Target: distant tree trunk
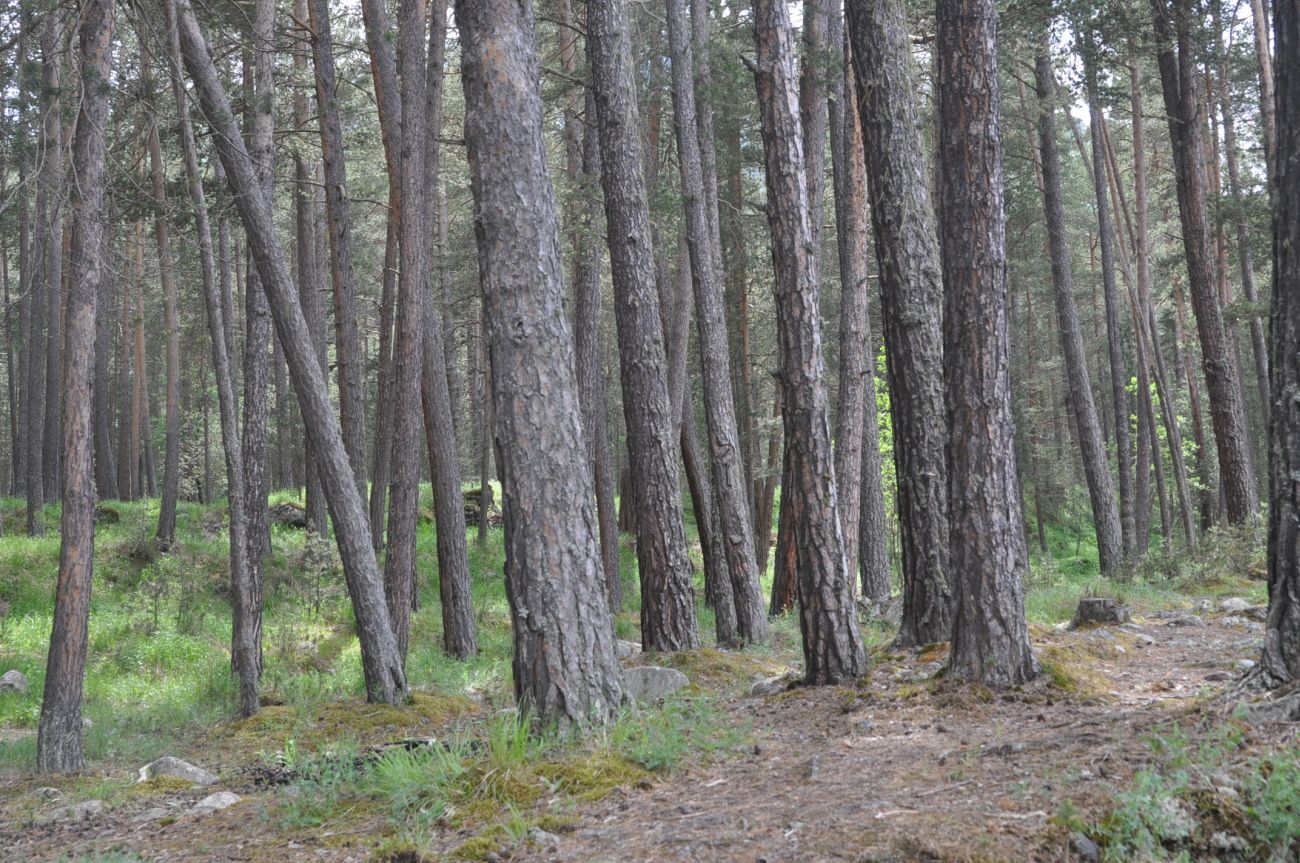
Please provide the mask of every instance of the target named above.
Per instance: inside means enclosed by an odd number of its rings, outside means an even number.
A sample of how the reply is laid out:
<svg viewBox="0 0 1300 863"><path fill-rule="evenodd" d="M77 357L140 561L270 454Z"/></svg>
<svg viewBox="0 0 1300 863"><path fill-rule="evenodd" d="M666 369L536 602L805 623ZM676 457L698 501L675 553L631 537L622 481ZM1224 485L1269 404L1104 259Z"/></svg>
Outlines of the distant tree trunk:
<svg viewBox="0 0 1300 863"><path fill-rule="evenodd" d="M959 583L949 667L953 676L992 686L1018 685L1036 674L1024 612L1024 582L1028 567L1014 449L1003 192L1004 186L997 63L997 11L993 0L938 0L935 52L938 58L939 142L939 233L944 264L945 378L949 425L949 463L951 567Z"/></svg>
<svg viewBox="0 0 1300 863"><path fill-rule="evenodd" d="M1221 81L1219 106L1222 119L1229 188L1233 206L1238 261L1243 294L1252 307L1248 320L1256 377L1265 428L1269 424L1270 407L1268 350L1263 316L1254 311L1259 302L1250 247L1249 227L1242 192L1235 121L1231 103L1226 60L1222 60L1220 72Z"/></svg>
<svg viewBox="0 0 1300 863"><path fill-rule="evenodd" d="M491 388L491 371L489 365L489 352L481 301L478 316L478 338L480 389L478 394L481 420L478 459L478 471L481 491L483 498L481 515L478 526L477 543L481 548L486 543L492 494L490 475L492 444L495 433L495 422L494 401Z"/></svg>
<svg viewBox="0 0 1300 863"><path fill-rule="evenodd" d="M710 214L701 159L690 28L686 0L666 0L666 16L671 55L673 103L679 168L696 315L707 432L719 524L739 636L745 642L763 641L768 629L758 577L731 382L730 360L719 275L720 253L717 247L716 210Z"/></svg>
<svg viewBox="0 0 1300 863"><path fill-rule="evenodd" d="M427 0L400 0L398 20L401 128L400 143L400 188L403 208L394 359L394 412L392 482L384 576L389 612L401 656L407 656L411 607L416 588L416 530L418 522L419 495L420 387L425 330L424 304L429 301L429 275L428 208L425 194L426 136L432 133L426 114L425 21L428 9Z"/></svg>
<svg viewBox="0 0 1300 863"><path fill-rule="evenodd" d="M180 135L189 193L194 212L200 255L202 283L212 355L226 469L228 507L230 579L235 607L241 609L248 606L250 585L246 562L247 522L243 485L242 447L239 431L231 346L227 340L223 302L223 286L216 277L208 210L198 155L182 73L182 61L174 0L165 2L173 95L176 101ZM232 639L242 656L233 662L239 673L240 714L250 716L260 708L256 634L249 627L249 615L235 615L235 630Z"/></svg>
<svg viewBox="0 0 1300 863"><path fill-rule="evenodd" d="M870 325L868 259L867 186L861 129L857 113L857 92L847 52L843 16L837 4L831 4L828 42L831 60L829 104L832 165L841 290L840 305L838 407L835 429L836 475L849 571L859 571L864 598L887 599L892 586L887 548L888 528L884 505L875 382L875 354Z"/></svg>
<svg viewBox="0 0 1300 863"><path fill-rule="evenodd" d="M1113 575L1124 567L1123 532L1101 426L1093 396L1082 333L1073 291L1069 243L1066 233L1064 200L1061 190L1061 169L1055 117L1056 87L1045 34L1035 61L1035 74L1039 104L1039 146L1042 164L1044 205L1058 326L1068 382L1070 408L1075 424L1090 499L1101 573Z"/></svg>
<svg viewBox="0 0 1300 863"><path fill-rule="evenodd" d="M112 440L113 400L112 396L110 366L112 343L112 317L108 312L112 307L114 275L111 270L106 273L98 295L95 338L94 401L92 412L94 427L94 463L97 495L100 499L115 500L120 497L117 476L116 460ZM13 436L13 451L16 457L20 442L17 436L14 389L14 365L11 358L7 356L9 373L11 421L15 423ZM9 316L9 303L6 299L6 330L10 333L9 345L13 342ZM113 244L116 232L110 226L106 226L108 244ZM10 493L16 493L16 474L15 489Z"/></svg>
<svg viewBox="0 0 1300 863"><path fill-rule="evenodd" d="M175 540L177 499L179 494L180 424L180 330L176 288L167 221L166 177L157 125L151 72L146 40L142 37L140 41L142 48L141 84L144 91L149 124L147 136L154 213L154 235L162 287L166 338L166 423L163 491L156 534L161 546L167 550Z"/></svg>
<svg viewBox="0 0 1300 863"><path fill-rule="evenodd" d="M1170 133L1189 286L1202 350L1202 365L1208 391L1222 486L1230 525L1253 525L1257 512L1257 496L1249 450L1249 437L1241 388L1235 369L1214 283L1209 252L1201 121L1203 107L1196 90L1196 59L1191 41L1188 0L1175 0L1172 16L1164 0L1152 0L1158 45L1157 52Z"/></svg>
<svg viewBox="0 0 1300 863"><path fill-rule="evenodd" d="M114 8L112 0L87 0L80 8L80 78L83 84L71 161L78 181L71 185L73 221L72 276L68 308L68 350L63 371L63 501L59 572L37 743L37 769L43 773L76 771L84 767L82 708L94 550L94 514L96 503L93 462L92 408L97 295L104 278L103 252L106 138L109 115L111 46Z"/></svg>
<svg viewBox="0 0 1300 863"><path fill-rule="evenodd" d="M1206 530L1212 525L1215 505L1214 462L1206 443L1200 389L1195 375L1193 354L1187 340L1186 313L1184 295L1181 285L1175 282L1173 290L1175 311L1175 343L1178 348L1176 357L1181 359L1193 434L1194 454L1202 487L1198 492L1201 530Z"/></svg>
<svg viewBox="0 0 1300 863"><path fill-rule="evenodd" d="M1300 466L1300 368L1294 360L1300 348L1300 10L1295 3L1274 0L1274 36L1277 55L1276 102L1277 112L1276 171L1273 177L1273 288L1274 304L1271 322L1272 425L1270 430L1269 583L1269 608L1264 646L1259 673L1266 686L1279 686L1300 679L1300 535L1300 486L1296 479Z"/></svg>
<svg viewBox="0 0 1300 863"><path fill-rule="evenodd" d="M64 299L67 288L63 262L69 258L70 231L65 219L64 204L69 194L65 182L65 140L64 122L61 115L54 120L56 128L53 138L55 149L49 158L54 162L53 193L49 200L49 235L47 241L46 285L43 298L47 302L45 343L46 355L42 467L45 500L53 502L61 499L62 421L62 385L64 330ZM56 95L52 103L58 105L61 101Z"/></svg>
<svg viewBox="0 0 1300 863"><path fill-rule="evenodd" d="M477 638L467 554L467 536L456 430L450 391L448 357L443 341L444 332L431 291L424 301L422 364L420 382L424 423L433 487L444 650L458 659L469 658L478 652ZM423 186L432 191L439 187L440 152L436 142L441 129L447 11L447 0L432 0L427 68L425 116L428 124Z"/></svg>
<svg viewBox="0 0 1300 863"><path fill-rule="evenodd" d="M903 614L897 643L911 647L950 639L956 593L948 562L947 422L945 416L943 380L943 291L938 242L915 92L916 88L904 6L899 0L872 0L847 6L874 234L892 414L903 585Z"/></svg>
<svg viewBox="0 0 1300 863"><path fill-rule="evenodd" d="M637 550L642 588L642 637L645 650L683 650L699 646L696 615L678 484L676 424L671 413L654 266L627 13L622 0L592 0L587 7L588 48L601 148L601 163L619 344L623 395L637 524Z"/></svg>
<svg viewBox="0 0 1300 863"><path fill-rule="evenodd" d="M1109 207L1105 152L1103 138L1104 120L1098 90L1096 59L1091 51L1084 51L1086 85L1090 116L1091 160L1098 225L1098 244L1100 252L1114 427L1114 435L1119 483L1119 512L1122 534L1122 549L1126 558L1132 559L1135 552L1141 557L1145 554L1136 541L1134 474L1130 446L1130 416L1127 389L1130 376L1124 355L1120 305L1116 280L1114 230Z"/></svg>
<svg viewBox="0 0 1300 863"><path fill-rule="evenodd" d="M784 418L789 483L782 489L783 507L792 511L805 680L811 684L830 684L858 677L866 672L867 661L858 630L854 600L854 574L847 569L838 509L821 343L819 293L810 222L815 215L805 183L803 137L799 115L793 110L795 86L793 34L787 7L781 0L754 0L754 29L757 59L754 69L759 101L766 169L767 207L773 250L779 352L785 405Z"/></svg>
<svg viewBox="0 0 1300 863"><path fill-rule="evenodd" d="M498 403L506 535L506 580L514 627L513 676L517 700L544 722L583 725L611 720L624 698L605 593L574 364L573 342L563 315L562 261L554 195L547 170L531 4L504 0L458 0L455 19L462 42L462 74L467 104L465 132L476 211L476 233L481 255L486 324L491 347L493 388Z"/></svg>
<svg viewBox="0 0 1300 863"><path fill-rule="evenodd" d="M269 200L262 191L252 161L235 126L230 104L219 79L188 0L177 0L181 48L204 113L214 132L213 138L234 192L233 198L271 304L304 417L306 431L319 455L322 479L335 530L335 535L354 611L368 699L397 705L407 698L407 684L386 608L379 571L369 539L364 509L342 441L341 426L330 404L325 378L314 357L314 351L288 270L287 259L275 233Z"/></svg>
<svg viewBox="0 0 1300 863"><path fill-rule="evenodd" d="M772 413L774 426L768 436L768 444L764 475L760 480L756 480L754 512L756 554L760 573L766 573L772 547L772 522L775 492L778 476L778 467L782 454L782 434L780 429L782 414L780 385L779 380L774 388ZM771 614L779 613L774 601L769 608ZM774 578L774 594L777 587Z"/></svg>
<svg viewBox="0 0 1300 863"><path fill-rule="evenodd" d="M136 222L136 277L132 316L133 336L133 357L131 438L131 454L133 469L133 484L136 497L149 497L147 457L152 445L148 419L146 355L144 317L144 222Z"/></svg>
<svg viewBox="0 0 1300 863"><path fill-rule="evenodd" d="M118 403L118 482L122 499L130 501L136 497L136 486L138 479L138 457L131 451L131 441L128 431L130 420L125 414L135 407L129 393L131 364L133 355L130 336L133 280L123 267L120 292L121 298L119 325L119 347L116 391ZM137 234L134 227L127 226L124 244L124 258L129 261L134 255L133 248L138 249Z"/></svg>
<svg viewBox="0 0 1300 863"><path fill-rule="evenodd" d="M326 220L330 252L330 272L334 303L335 345L340 411L345 443L359 490L366 495L367 477L365 442L364 370L358 326L350 221L346 191L347 177L328 0L309 0L308 7L312 29L312 57L325 186ZM386 284L390 275L383 275Z"/></svg>
<svg viewBox="0 0 1300 863"><path fill-rule="evenodd" d="M1278 168L1277 155L1277 127L1275 107L1273 62L1269 46L1269 28L1266 16L1264 0L1250 0L1252 15L1258 70L1262 135L1268 176L1270 181L1270 192L1274 188L1273 181Z"/></svg>

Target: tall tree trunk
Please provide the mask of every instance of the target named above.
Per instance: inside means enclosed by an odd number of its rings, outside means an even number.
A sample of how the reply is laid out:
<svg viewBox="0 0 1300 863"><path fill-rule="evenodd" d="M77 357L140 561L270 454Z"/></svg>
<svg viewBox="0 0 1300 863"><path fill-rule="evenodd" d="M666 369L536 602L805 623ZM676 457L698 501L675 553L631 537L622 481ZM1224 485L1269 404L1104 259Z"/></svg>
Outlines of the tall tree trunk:
<svg viewBox="0 0 1300 863"><path fill-rule="evenodd" d="M950 639L956 593L949 571L948 486L945 448L947 443L943 382L943 287L934 211L931 201L904 5L898 0L872 0L847 6L874 234L892 414L903 583L903 615L897 642L910 647Z"/></svg>
<svg viewBox="0 0 1300 863"><path fill-rule="evenodd" d="M892 584L887 548L888 528L884 505L876 398L874 341L871 336L868 281L867 188L861 128L857 113L857 90L849 60L843 16L838 4L831 4L829 28L830 69L829 104L832 166L841 289L840 305L838 405L835 428L837 485L840 491L841 515L849 569L860 573L863 597L887 600Z"/></svg>
<svg viewBox="0 0 1300 863"><path fill-rule="evenodd" d="M1127 392L1130 375L1124 355L1120 303L1116 281L1114 230L1110 212L1103 132L1104 122L1098 91L1096 60L1091 51L1084 51L1084 58L1090 120L1091 160L1098 225L1098 244L1100 251L1115 443L1119 481L1119 512L1122 534L1122 546L1125 557L1131 559L1136 551L1140 557L1144 555L1136 541L1135 510L1136 506L1130 437L1130 415Z"/></svg>
<svg viewBox="0 0 1300 863"><path fill-rule="evenodd" d="M163 489L156 535L162 548L167 549L175 541L177 500L179 494L180 446L180 330L176 287L167 221L168 209L165 172L156 117L151 70L146 41L142 36L140 42L142 49L141 83L144 91L149 124L147 138L154 214L154 235L163 295L164 327L166 334L166 417L164 473Z"/></svg>
<svg viewBox="0 0 1300 863"><path fill-rule="evenodd" d="M335 345L340 411L345 443L358 489L365 495L367 483L365 440L364 371L358 323L349 209L346 194L347 175L328 0L307 0L312 30L312 56L325 188L326 220L330 253L330 273L334 305Z"/></svg>
<svg viewBox="0 0 1300 863"><path fill-rule="evenodd" d="M432 478L444 649L458 659L469 658L478 652L476 627L472 600L460 466L450 389L448 357L443 340L445 321L439 321L432 290L424 301L422 364L420 382L424 424ZM427 67L425 115L428 125L423 185L427 191L439 188L440 153L437 143L441 131L447 11L447 0L432 0ZM428 218L422 221L427 237Z"/></svg>
<svg viewBox="0 0 1300 863"><path fill-rule="evenodd" d="M175 99L189 195L193 206L200 256L202 283L222 434L227 483L230 580L235 607L240 610L248 606L250 585L246 562L247 522L243 489L243 460L234 383L232 348L227 339L223 293L227 286L217 280L206 196L182 73L182 61L174 0L165 2L173 95ZM240 712L247 717L260 708L256 634L251 628L249 615L235 614L233 641L241 655L233 662L239 673Z"/></svg>
<svg viewBox="0 0 1300 863"><path fill-rule="evenodd" d="M1300 369L1295 360L1300 347L1300 10L1296 4L1277 0L1274 4L1274 36L1277 55L1276 104L1277 109L1276 170L1273 176L1273 286L1274 306L1271 321L1272 424L1270 430L1269 583L1269 608L1264 648L1259 673L1265 685L1278 686L1300 679L1300 535L1300 488L1296 479L1300 464Z"/></svg>
<svg viewBox="0 0 1300 863"><path fill-rule="evenodd" d="M314 351L288 270L287 259L275 233L269 199L262 190L252 161L235 126L229 100L221 84L188 0L176 0L182 53L227 174L253 258L260 271L290 367L308 435L320 457L321 474L355 616L368 699L397 705L406 699L407 687L401 659L387 613L380 574L369 538L363 505L342 440L341 426L331 406L324 376L315 360Z"/></svg>
<svg viewBox="0 0 1300 863"><path fill-rule="evenodd" d="M477 214L476 233L481 255L486 324L491 345L493 388L498 403L506 535L506 580L514 627L513 677L517 699L543 721L583 725L611 720L624 698L602 575L572 344L563 313L562 261L555 201L547 171L532 6L512 0L458 0L455 19L462 42L462 73L467 105L465 134Z"/></svg>
<svg viewBox="0 0 1300 863"><path fill-rule="evenodd" d="M773 251L778 332L789 483L782 490L783 508L791 508L806 682L825 685L858 677L866 672L867 661L858 630L854 600L854 574L847 569L838 509L822 349L818 284L811 225L814 215L806 182L801 121L796 111L793 33L786 4L780 0L754 0L755 69L766 168L767 208Z"/></svg>
<svg viewBox="0 0 1300 863"><path fill-rule="evenodd" d="M1277 155L1277 129L1273 63L1269 45L1269 29L1264 0L1250 0L1258 68L1261 125L1266 164L1271 192L1274 188L1274 177L1278 170Z"/></svg>
<svg viewBox="0 0 1300 863"><path fill-rule="evenodd" d="M693 72L694 61L686 0L666 0L666 16L671 58L674 119L691 278L693 284L705 412L717 510L739 637L750 643L764 640L768 628L757 570L733 396L726 324L718 275L721 254L717 247L716 208L711 215L701 160L700 135Z"/></svg>
<svg viewBox="0 0 1300 863"><path fill-rule="evenodd" d="M949 463L951 567L959 582L949 667L954 676L988 685L1020 684L1037 673L1029 644L1024 608L1024 581L1028 568L1014 449L1014 421L1011 408L1010 364L999 86L997 67L997 11L993 0L938 0L936 21L939 115L939 233L944 265L945 379L949 426Z"/></svg>
<svg viewBox="0 0 1300 863"><path fill-rule="evenodd" d="M1254 525L1258 507L1241 386L1233 363L1218 296L1214 288L1206 209L1201 117L1203 108L1196 89L1196 61L1191 43L1189 11L1186 0L1175 0L1172 16L1164 0L1152 0L1161 80L1170 133L1189 286L1202 352L1202 365L1207 388L1228 520L1233 525Z"/></svg>
<svg viewBox="0 0 1300 863"><path fill-rule="evenodd" d="M1066 233L1064 203L1061 188L1061 167L1055 118L1056 87L1045 34L1035 61L1036 88L1039 101L1039 147L1042 162L1044 206L1058 326L1068 382L1070 407L1075 423L1086 482L1088 487L1101 572L1106 575L1114 574L1124 567L1123 533L1101 425L1093 397L1083 338L1073 291L1069 243Z"/></svg>
<svg viewBox="0 0 1300 863"><path fill-rule="evenodd" d="M114 8L112 0L89 0L80 7L80 78L83 84L71 163L78 179L72 186L73 237L71 290L68 309L69 345L63 375L63 503L59 572L37 743L37 768L42 773L79 771L84 765L81 710L87 646L94 545L95 492L91 419L97 295L104 278L103 252L106 136L109 115L111 46Z"/></svg>
<svg viewBox="0 0 1300 863"><path fill-rule="evenodd" d="M654 265L626 6L619 0L592 0L587 7L588 48L600 140L602 175L620 352L620 367L637 524L637 551L642 590L641 620L643 644L646 650L680 650L699 645L693 592L678 485L676 425L670 411L666 361L654 277Z"/></svg>

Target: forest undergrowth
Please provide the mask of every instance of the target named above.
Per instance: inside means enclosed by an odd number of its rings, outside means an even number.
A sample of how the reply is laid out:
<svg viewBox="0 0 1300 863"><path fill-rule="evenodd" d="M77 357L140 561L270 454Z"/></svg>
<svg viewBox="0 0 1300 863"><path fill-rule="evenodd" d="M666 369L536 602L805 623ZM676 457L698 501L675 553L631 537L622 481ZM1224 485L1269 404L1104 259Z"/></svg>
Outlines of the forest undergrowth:
<svg viewBox="0 0 1300 863"><path fill-rule="evenodd" d="M944 646L898 653L890 622L863 617L874 670L858 685L751 697L753 682L798 669L798 622L779 617L767 644L738 653L709 647L679 655L634 655L625 662L675 665L692 684L663 704L627 710L613 725L581 739L537 728L514 711L501 529L469 548L481 654L461 663L442 653L434 530L426 517L420 527L420 608L413 617L408 673L415 695L405 708L366 704L349 606L333 546L292 527L275 527L267 567L264 709L241 721L229 661L230 617L222 508L182 504L176 546L161 554L152 538L157 502L101 506L86 686L88 770L64 779L32 773L58 547L56 508L46 509L46 538L20 536L21 502L0 501L0 666L26 675L28 692L0 692L0 849L1 859L88 861L186 860L691 859L952 859L1139 859L1290 859L1300 822L1300 785L1289 730L1262 731L1234 720L1217 695L1258 649L1258 621L1219 610L1229 596L1253 608L1266 601L1259 544L1236 533L1208 534L1196 554L1153 550L1139 570L1115 581L1096 576L1096 548L1064 528L1047 531L1047 555L1036 552L1025 603L1043 676L1006 696L953 686L943 679ZM1117 596L1134 612L1132 625L1071 632L1062 630L1084 595ZM219 774L219 784L205 789L166 780L136 783L137 768L165 754L183 758ZM615 619L619 638L638 640L636 552L625 539L622 553L625 608ZM199 818L186 811L216 788L240 794L238 805ZM104 803L85 818L65 814L86 800ZM712 617L701 601L701 632L712 632ZM754 796L756 781L779 793ZM710 826L706 841L688 832Z"/></svg>

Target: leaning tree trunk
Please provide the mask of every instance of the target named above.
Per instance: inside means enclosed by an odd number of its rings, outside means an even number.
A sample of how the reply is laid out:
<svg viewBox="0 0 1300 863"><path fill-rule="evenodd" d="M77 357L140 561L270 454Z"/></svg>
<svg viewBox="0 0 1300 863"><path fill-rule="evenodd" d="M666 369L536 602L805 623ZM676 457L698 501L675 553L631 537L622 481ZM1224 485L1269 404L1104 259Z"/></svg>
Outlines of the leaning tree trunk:
<svg viewBox="0 0 1300 863"><path fill-rule="evenodd" d="M581 725L612 720L624 697L605 592L571 337L563 312L562 263L555 199L547 170L532 5L516 0L458 0L456 8L467 110L465 132L476 213L476 233L483 267L482 278L500 447L506 539L506 582L514 626L513 680L520 706L534 711L541 721Z"/></svg>
<svg viewBox="0 0 1300 863"><path fill-rule="evenodd" d="M63 505L59 571L37 743L37 769L44 773L77 771L84 766L82 707L94 548L94 513L96 502L93 462L92 404L97 296L105 277L103 254L106 137L109 116L111 47L114 9L113 0L88 0L80 6L80 78L83 84L71 162L78 180L71 187L73 220L72 277L67 309L68 345L63 372Z"/></svg>
<svg viewBox="0 0 1300 863"><path fill-rule="evenodd" d="M1069 402L1076 429L1090 499L1101 573L1108 576L1117 572L1124 566L1123 531L1101 425L1093 396L1082 333L1073 291L1069 244L1066 233L1065 210L1061 186L1061 163L1058 146L1054 104L1056 88L1045 35L1034 64L1039 106L1038 140L1042 163L1044 207L1058 326L1069 391Z"/></svg>
<svg viewBox="0 0 1300 863"><path fill-rule="evenodd" d="M247 522L244 504L242 454L234 380L232 352L226 336L223 290L216 277L208 210L198 155L182 73L182 62L174 1L165 2L173 94L176 100L180 134L189 192L194 211L200 254L201 271L226 467L229 525L228 530L231 592L237 608L247 606L249 586L246 553ZM241 655L234 663L239 670L240 712L246 716L252 715L260 706L255 634L248 626L248 616L240 616L235 622L234 644Z"/></svg>
<svg viewBox="0 0 1300 863"><path fill-rule="evenodd" d="M1004 188L997 61L997 14L994 0L938 0L936 50L938 58L940 238L944 265L946 398L950 428L949 463L951 566L959 584L949 669L954 676L989 685L1016 685L1036 674L1025 620L1023 584L1028 568L1014 447L1003 197Z"/></svg>
<svg viewBox="0 0 1300 863"><path fill-rule="evenodd" d="M754 71L758 94L766 168L767 208L773 251L778 332L789 483L782 489L782 506L791 510L806 681L811 684L837 683L865 674L867 661L857 625L854 597L854 574L847 569L838 510L826 391L816 265L812 258L812 230L800 118L796 108L793 33L784 0L754 0L754 31L757 53Z"/></svg>
<svg viewBox="0 0 1300 863"><path fill-rule="evenodd" d="M1209 246L1201 121L1203 107L1196 88L1197 64L1189 30L1192 25L1187 0L1175 0L1172 15L1163 0L1152 0L1161 81L1171 140L1188 281L1202 353L1202 367L1206 383L1228 522L1235 525L1254 525L1258 507L1243 397L1214 282Z"/></svg>
<svg viewBox="0 0 1300 863"><path fill-rule="evenodd" d="M848 58L848 46L841 9L831 4L828 43L832 57L829 104L832 168L841 287L839 337L840 361L835 435L836 472L849 571L859 571L864 598L888 599L891 588L891 575L887 549L889 536L884 501L876 398L874 342L871 337L868 274L867 186L861 129L856 109L857 91Z"/></svg>
<svg viewBox="0 0 1300 863"><path fill-rule="evenodd" d="M674 119L689 259L694 293L707 433L717 513L740 639L752 643L764 640L768 627L757 570L733 396L727 331L719 280L714 217L710 216L703 172L693 70L694 60L686 0L666 0L666 15L671 57Z"/></svg>
<svg viewBox="0 0 1300 863"><path fill-rule="evenodd" d="M1265 684L1276 686L1300 680L1300 480L1300 341L1300 7L1293 3L1275 0L1276 98L1276 170L1274 175L1273 268L1274 306L1271 321L1271 345L1272 425L1270 431L1269 584L1269 608L1260 674Z"/></svg>
<svg viewBox="0 0 1300 863"><path fill-rule="evenodd" d="M275 232L269 199L262 193L254 166L235 125L232 110L188 0L177 0L180 40L183 56L228 178L253 260L261 274L287 360L308 436L319 455L321 475L356 620L368 699L394 704L406 699L407 687L401 659L386 608L383 587L370 538L364 507L342 439L341 426L331 406L324 372L319 367L282 248Z"/></svg>
<svg viewBox="0 0 1300 863"><path fill-rule="evenodd" d="M942 286L938 241L925 161L906 18L901 0L867 0L847 6L849 32L856 78L878 272L892 414L903 583L903 616L897 641L902 645L917 646L950 639L955 598L948 560L947 422L945 416L943 381Z"/></svg>
<svg viewBox="0 0 1300 863"><path fill-rule="evenodd" d="M623 0L590 0L587 11L588 49L601 149L601 164L620 353L620 366L637 528L637 551L642 590L641 618L643 645L646 650L680 650L699 646L689 557L687 553L677 470L677 425L671 415L666 362L654 276L654 264L627 14Z"/></svg>

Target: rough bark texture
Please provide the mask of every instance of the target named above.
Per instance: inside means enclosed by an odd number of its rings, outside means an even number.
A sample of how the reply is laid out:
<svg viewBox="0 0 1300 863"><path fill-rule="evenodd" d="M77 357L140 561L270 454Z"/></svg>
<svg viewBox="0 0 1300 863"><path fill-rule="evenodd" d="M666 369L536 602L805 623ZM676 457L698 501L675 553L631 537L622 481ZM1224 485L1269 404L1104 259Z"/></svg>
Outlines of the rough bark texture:
<svg viewBox="0 0 1300 863"><path fill-rule="evenodd" d="M465 135L477 215L476 224L500 447L506 543L506 580L514 627L513 677L517 699L545 722L601 723L613 718L624 698L605 592L572 344L563 313L562 263L555 199L547 170L532 5L516 0L461 0L455 5L467 109Z"/></svg>
<svg viewBox="0 0 1300 863"><path fill-rule="evenodd" d="M599 132L608 242L613 278L624 406L637 526L637 551L642 590L641 616L643 645L647 650L683 650L699 645L689 558L687 554L677 471L677 426L671 414L652 246L627 12L623 0L591 0L587 8L588 47Z"/></svg>
<svg viewBox="0 0 1300 863"><path fill-rule="evenodd" d="M1270 190L1276 189L1277 133L1274 86L1273 58L1270 52L1268 33L1269 29L1264 0L1250 0L1254 30L1259 82L1261 127L1267 167L1270 180Z"/></svg>
<svg viewBox="0 0 1300 863"><path fill-rule="evenodd" d="M41 772L71 772L84 767L81 713L93 567L95 492L91 419L97 295L105 276L103 254L106 140L111 90L109 82L114 0L88 0L80 6L80 78L83 84L71 162L79 180L72 185L73 242L71 291L68 298L68 350L63 371L63 503L59 571L37 744L37 769Z"/></svg>
<svg viewBox="0 0 1300 863"><path fill-rule="evenodd" d="M1069 402L1088 488L1101 572L1108 575L1117 572L1124 564L1123 532L1101 424L1092 391L1085 347L1073 290L1069 242L1066 232L1064 200L1061 189L1061 162L1057 140L1055 103L1056 87L1045 38L1035 61L1035 76L1039 107L1038 136L1043 178L1043 197L1057 321L1068 386Z"/></svg>
<svg viewBox="0 0 1300 863"><path fill-rule="evenodd" d="M898 640L901 645L921 645L950 639L955 594L949 570L948 503L946 453L947 438L943 384L943 292L938 243L915 93L916 88L904 9L900 0L867 0L847 6L878 268L894 436L904 607Z"/></svg>
<svg viewBox="0 0 1300 863"><path fill-rule="evenodd" d="M757 570L731 382L730 360L718 266L716 208L711 216L702 166L693 66L694 60L686 0L666 0L666 15L672 71L673 108L687 242L694 295L705 412L717 514L740 638L750 643L764 640L768 627Z"/></svg>
<svg viewBox="0 0 1300 863"><path fill-rule="evenodd" d="M837 4L831 4L828 42L830 51L829 111L833 181L841 289L840 306L838 404L835 429L837 481L849 571L859 571L864 598L887 599L892 586L887 547L889 536L884 504L876 397L874 344L869 316L867 190L862 134L857 112L856 86L848 58L843 16Z"/></svg>
<svg viewBox="0 0 1300 863"><path fill-rule="evenodd" d="M1188 281L1202 354L1202 367L1206 383L1228 523L1239 525L1254 525L1258 507L1243 396L1214 283L1207 219L1202 128L1203 109L1196 84L1197 63L1189 32L1191 11L1186 0L1175 0L1171 14L1165 0L1152 0L1158 46L1157 55L1171 140Z"/></svg>
<svg viewBox="0 0 1300 863"><path fill-rule="evenodd" d="M1276 99L1277 115L1276 162L1273 187L1276 208L1273 221L1274 301L1271 323L1272 426L1270 431L1269 608L1264 648L1260 669L1265 683L1277 686L1300 679L1300 5L1275 0L1274 38L1277 55Z"/></svg>
<svg viewBox="0 0 1300 863"><path fill-rule="evenodd" d="M758 94L766 170L767 211L772 241L785 430L789 483L783 486L783 508L791 509L805 677L809 684L837 683L865 674L867 662L857 624L854 600L854 575L846 566L837 501L823 358L818 286L812 252L809 199L804 173L803 143L796 94L793 35L786 4L781 0L754 0L754 30L757 54L754 70Z"/></svg>
<svg viewBox="0 0 1300 863"><path fill-rule="evenodd" d="M961 678L998 686L1020 684L1035 674L1024 611L1023 581L1028 569L1014 448L1014 420L1011 408L1009 316L1006 277L999 83L997 72L997 12L993 0L939 0L937 11L940 188L940 238L944 264L945 324L945 382L950 430L949 463L951 566L957 580L957 605L950 658L950 673Z"/></svg>
<svg viewBox="0 0 1300 863"><path fill-rule="evenodd" d="M237 605L248 603L248 575L246 560L247 521L243 494L242 451L239 433L232 353L227 339L221 287L214 272L214 258L206 197L182 74L182 63L174 1L165 2L173 94L176 100L180 134L188 188L194 212L199 245L202 281L225 458L229 517L228 530L231 592ZM254 635L249 629L235 629L232 640L242 655L233 663L239 671L240 712L245 716L252 715L260 706ZM235 625L247 622L246 618L240 618Z"/></svg>
<svg viewBox="0 0 1300 863"><path fill-rule="evenodd" d="M275 233L269 202L260 189L252 161L236 128L228 98L219 81L205 41L188 0L177 0L180 40L185 64L196 90L234 194L234 200L247 237L252 258L262 275L303 415L307 418L306 431L320 457L321 474L356 621L368 699L394 704L404 701L408 692L402 663L387 612L380 575L370 539L363 506L342 441L342 429L329 401L326 380L318 364L287 265L287 259Z"/></svg>

